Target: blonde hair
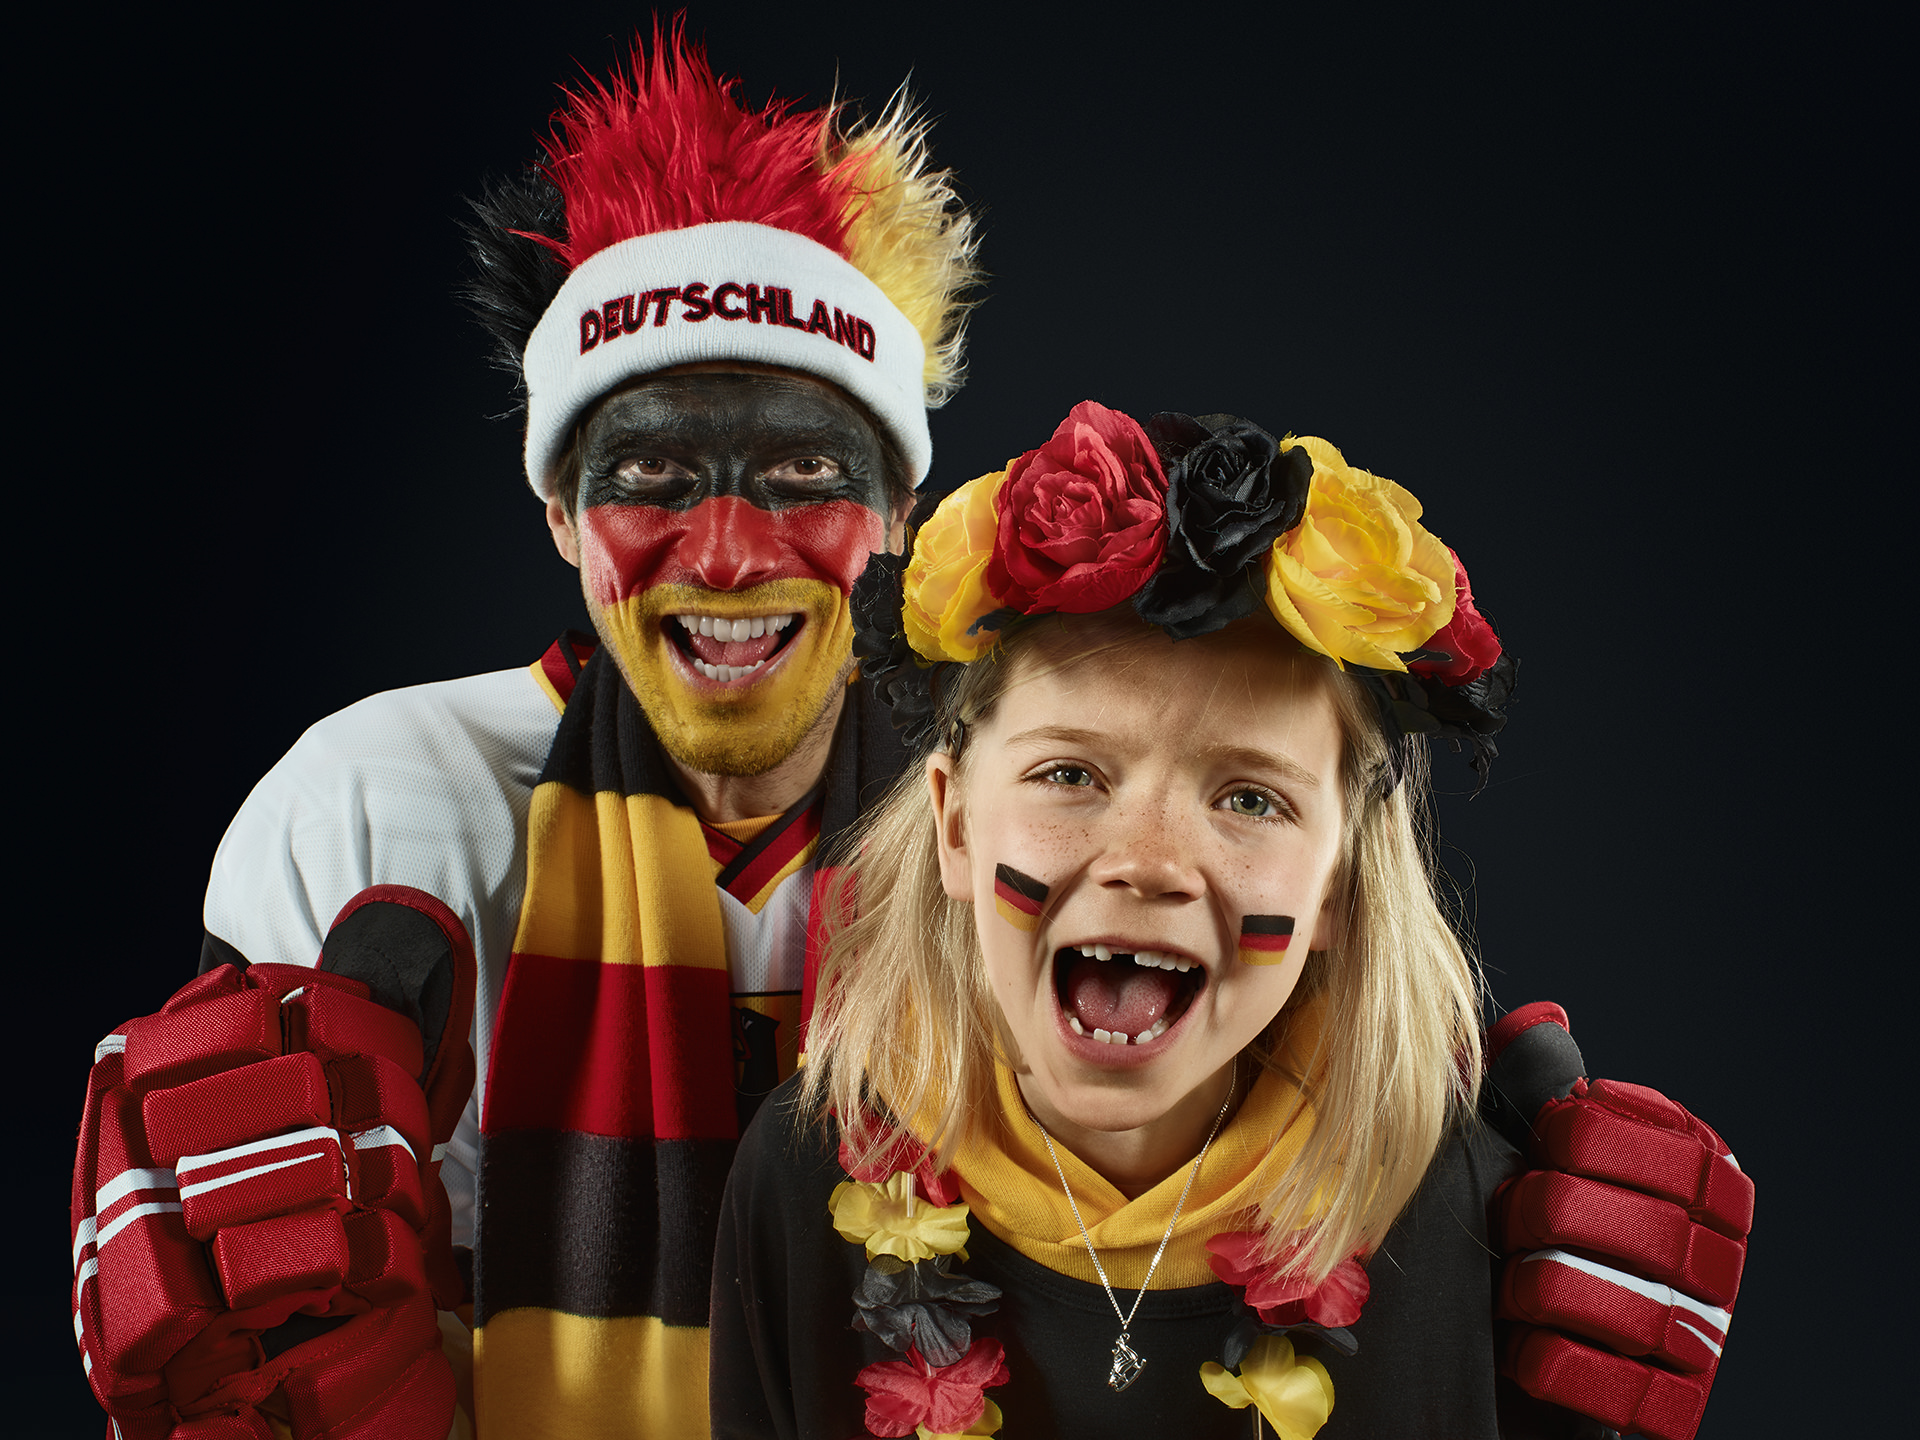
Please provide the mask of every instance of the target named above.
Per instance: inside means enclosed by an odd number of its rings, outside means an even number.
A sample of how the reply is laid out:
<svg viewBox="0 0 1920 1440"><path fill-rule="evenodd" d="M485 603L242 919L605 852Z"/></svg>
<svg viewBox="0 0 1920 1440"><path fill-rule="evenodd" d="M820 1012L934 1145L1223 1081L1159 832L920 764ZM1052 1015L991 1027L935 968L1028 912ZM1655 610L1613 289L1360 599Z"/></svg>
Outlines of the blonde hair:
<svg viewBox="0 0 1920 1440"><path fill-rule="evenodd" d="M1437 903L1427 825L1428 775L1424 745L1407 746L1397 786L1390 783L1389 746L1370 695L1353 675L1305 651L1263 616L1281 662L1329 688L1342 736L1343 849L1330 887L1343 922L1337 947L1311 953L1289 1001L1247 1053L1256 1063L1292 1075L1313 1102L1314 1130L1295 1162L1272 1177L1259 1202L1269 1256L1293 1251L1293 1268L1317 1280L1356 1251L1372 1252L1417 1188L1450 1125L1472 1109L1480 1072L1478 973ZM996 1112L994 1065L1005 1049L969 903L950 900L942 886L926 779L917 767L902 777L844 854L821 973L801 1104L818 1114L858 1117L881 1103L880 1129L849 1123L845 1138L863 1160L877 1155L908 1124L946 1160ZM1050 617L1022 626L993 653L963 668L939 707L958 786L965 783L968 731L988 718L1007 687L1037 664L1050 668L1095 662L1142 638L1145 626L1125 608L1096 616ZM1303 1054L1292 1018L1315 997L1322 1002L1317 1044Z"/></svg>

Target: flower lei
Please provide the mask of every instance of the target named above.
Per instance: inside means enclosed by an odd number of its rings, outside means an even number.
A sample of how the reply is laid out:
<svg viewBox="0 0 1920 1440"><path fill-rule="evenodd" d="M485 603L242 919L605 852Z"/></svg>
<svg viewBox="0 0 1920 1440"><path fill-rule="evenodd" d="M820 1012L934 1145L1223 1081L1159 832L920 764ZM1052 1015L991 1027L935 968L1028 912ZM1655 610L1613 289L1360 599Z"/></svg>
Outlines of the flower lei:
<svg viewBox="0 0 1920 1440"><path fill-rule="evenodd" d="M1000 1341L971 1336L971 1320L998 1308L999 1289L950 1270L952 1255L964 1257L969 1207L959 1202L951 1178L937 1172L927 1151L904 1136L862 1167L843 1138L838 1160L850 1179L834 1187L829 1203L836 1231L846 1240L865 1245L869 1266L855 1292L854 1328L874 1335L905 1358L868 1365L855 1378L867 1395L865 1423L872 1436L943 1440L993 1435L1003 1421L999 1409L983 1392L1009 1378Z"/></svg>
<svg viewBox="0 0 1920 1440"><path fill-rule="evenodd" d="M906 1136L901 1136L863 1166L843 1138L838 1161L850 1178L834 1188L828 1204L838 1234L865 1247L869 1268L854 1292L854 1328L874 1335L904 1358L865 1366L854 1379L867 1394L865 1425L872 1436L946 1440L995 1436L1005 1418L985 1390L1010 1380L1000 1341L972 1335L972 1319L998 1309L1000 1289L951 1270L951 1256L965 1257L968 1210L950 1176L936 1172L930 1153ZM1295 1353L1294 1336L1310 1334L1346 1356L1359 1349L1348 1328L1359 1320L1371 1282L1357 1255L1341 1263L1316 1287L1290 1274L1291 1253L1264 1261L1259 1232L1231 1232L1208 1240L1209 1266L1236 1294L1237 1321L1222 1346L1224 1364L1208 1361L1199 1368L1204 1389L1232 1408L1254 1406L1282 1440L1311 1440L1332 1413L1335 1387L1322 1361Z"/></svg>
<svg viewBox="0 0 1920 1440"><path fill-rule="evenodd" d="M1265 607L1302 646L1353 668L1374 698L1389 735L1403 742L1423 734L1473 746L1472 765L1484 780L1518 669L1477 607L1460 557L1422 526L1420 501L1394 482L1348 465L1336 447L1316 437L1279 438L1236 416L1157 413L1145 425L1089 400L1076 406L1046 444L914 511L909 554L875 556L853 592L855 650L910 747L923 749L934 740L941 670L978 659L1018 619L1050 613L1091 613L1129 600L1141 618L1180 640L1206 634Z"/></svg>

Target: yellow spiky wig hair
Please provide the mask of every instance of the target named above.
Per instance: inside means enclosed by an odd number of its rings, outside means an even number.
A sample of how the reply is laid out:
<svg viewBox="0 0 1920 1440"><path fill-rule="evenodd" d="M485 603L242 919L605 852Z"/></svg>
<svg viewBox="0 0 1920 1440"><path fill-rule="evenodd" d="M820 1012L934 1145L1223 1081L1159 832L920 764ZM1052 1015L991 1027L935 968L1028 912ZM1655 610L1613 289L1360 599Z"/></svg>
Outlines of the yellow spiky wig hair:
<svg viewBox="0 0 1920 1440"><path fill-rule="evenodd" d="M815 374L865 403L898 444L916 486L932 460L925 410L942 404L962 383L966 295L978 279L973 222L954 194L950 172L931 168L926 123L902 90L870 124L839 101L804 113L777 99L755 110L737 102L738 80L719 77L677 26L634 43L629 66L565 92L540 167L517 181L495 186L473 204L479 221L468 229L479 273L467 297L521 374L528 394L527 475L537 495L551 496L572 426L592 402L630 378L697 360L753 361Z"/></svg>

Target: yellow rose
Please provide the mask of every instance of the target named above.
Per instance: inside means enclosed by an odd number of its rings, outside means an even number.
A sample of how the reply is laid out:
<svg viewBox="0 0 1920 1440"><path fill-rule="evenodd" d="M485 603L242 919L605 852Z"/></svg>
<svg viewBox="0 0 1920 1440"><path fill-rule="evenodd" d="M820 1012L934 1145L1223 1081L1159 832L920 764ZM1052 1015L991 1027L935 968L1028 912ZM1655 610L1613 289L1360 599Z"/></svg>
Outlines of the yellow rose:
<svg viewBox="0 0 1920 1440"><path fill-rule="evenodd" d="M1455 565L1448 548L1418 523L1423 508L1414 496L1394 482L1348 466L1338 449L1318 437L1288 438L1282 449L1303 446L1315 462L1305 512L1299 526L1276 540L1267 562L1267 603L1275 618L1309 650L1378 669L1406 671L1398 652L1416 650L1452 620L1455 606Z"/></svg>
<svg viewBox="0 0 1920 1440"><path fill-rule="evenodd" d="M834 1188L829 1201L836 1231L847 1241L864 1244L869 1261L879 1254L890 1254L909 1263L960 1250L967 1240L969 1207L963 1203L939 1208L916 1196L914 1175L898 1171L882 1184L846 1180Z"/></svg>
<svg viewBox="0 0 1920 1440"><path fill-rule="evenodd" d="M973 623L1002 607L1003 602L988 590L985 580L986 565L992 557L997 526L995 498L1007 475L1005 470L973 479L946 497L918 532L904 582L905 603L903 615L907 639L914 651L929 660L974 661L992 645L997 632L968 633Z"/></svg>
<svg viewBox="0 0 1920 1440"><path fill-rule="evenodd" d="M1208 1392L1236 1410L1253 1404L1282 1440L1311 1440L1329 1418L1334 1402L1334 1386L1323 1364L1310 1357L1296 1359L1290 1340L1282 1335L1264 1335L1255 1341L1244 1358L1237 1376L1212 1361L1201 1366L1201 1378Z"/></svg>

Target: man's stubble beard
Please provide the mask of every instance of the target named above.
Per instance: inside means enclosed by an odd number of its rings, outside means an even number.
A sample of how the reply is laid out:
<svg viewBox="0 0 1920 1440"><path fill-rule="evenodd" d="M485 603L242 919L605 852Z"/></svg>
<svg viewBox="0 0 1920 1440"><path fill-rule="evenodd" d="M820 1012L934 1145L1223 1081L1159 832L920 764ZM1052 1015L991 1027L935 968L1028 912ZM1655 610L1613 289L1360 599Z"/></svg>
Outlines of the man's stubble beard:
<svg viewBox="0 0 1920 1440"><path fill-rule="evenodd" d="M855 666L851 650L852 626L847 597L826 581L775 581L743 592L698 592L674 585L652 588L617 606L593 607L595 627L664 751L685 769L715 776L746 778L764 775L785 762L824 727L831 727ZM738 608L803 612L806 630L795 640L806 649L787 658L788 672L758 683L745 699L703 698L675 672L674 646L661 632L673 613L719 613Z"/></svg>

